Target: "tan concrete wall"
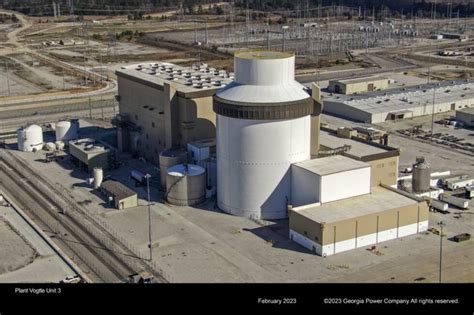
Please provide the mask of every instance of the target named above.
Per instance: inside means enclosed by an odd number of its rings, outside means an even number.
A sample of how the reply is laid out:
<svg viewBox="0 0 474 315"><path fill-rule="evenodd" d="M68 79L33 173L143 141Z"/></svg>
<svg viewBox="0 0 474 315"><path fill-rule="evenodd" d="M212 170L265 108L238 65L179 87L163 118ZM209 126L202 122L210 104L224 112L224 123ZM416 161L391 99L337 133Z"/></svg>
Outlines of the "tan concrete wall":
<svg viewBox="0 0 474 315"><path fill-rule="evenodd" d="M369 84L373 84L374 86L373 91L378 90L383 90L387 88L388 88L389 84L387 79L383 79L381 80L376 80L363 82L355 83L345 84L345 94L351 94L356 93L367 92Z"/></svg>
<svg viewBox="0 0 474 315"><path fill-rule="evenodd" d="M131 122L142 128L137 148L138 154L159 165L159 153L165 149L178 146L185 146L187 142L215 137L216 126L215 122L216 116L212 109L212 96L201 97L193 99L189 99L179 96L172 86L165 86L162 90L118 76L119 94L121 98L119 105L119 114L129 114ZM146 104L149 108L143 108ZM151 106L154 110L149 110Z"/></svg>
<svg viewBox="0 0 474 315"><path fill-rule="evenodd" d="M290 228L296 232L310 239L315 242L320 244L322 240L321 227L320 223L310 220L307 218L294 211L289 211L289 224Z"/></svg>
<svg viewBox="0 0 474 315"><path fill-rule="evenodd" d="M372 187L380 185L382 183L388 185L393 185L397 184L398 164L399 156L394 156L396 157L392 157L371 161L366 162L371 165L371 185Z"/></svg>
<svg viewBox="0 0 474 315"><path fill-rule="evenodd" d="M137 195L134 195L127 198L125 198L121 200L115 200L115 207L118 209L120 209L120 203L123 203L123 208L121 209L125 209L135 207L138 205L138 200Z"/></svg>
<svg viewBox="0 0 474 315"><path fill-rule="evenodd" d="M326 245L334 243L334 226L336 226L336 242L338 242L354 238L356 237L356 220L357 222L357 237L371 234L395 228L428 220L429 211L426 202L420 202L420 203L393 209L361 217L351 218L350 219L324 225L323 230L323 234L322 245ZM291 229L295 230L291 225L290 226Z"/></svg>
<svg viewBox="0 0 474 315"><path fill-rule="evenodd" d="M338 242L362 236L384 231L402 226L416 223L428 220L429 211L426 202L420 202L420 203L359 217L351 218L337 222L325 224L319 223L299 214L295 211L289 211L289 227L294 231L314 241L319 244L326 245L335 243L334 241ZM336 235L334 235L334 227L336 227Z"/></svg>
<svg viewBox="0 0 474 315"><path fill-rule="evenodd" d="M178 97L179 111L179 122L180 126L179 137L179 144L184 147L186 143L208 138L214 138L216 134L216 115L212 108L213 102L212 97L206 97L191 99L189 99Z"/></svg>

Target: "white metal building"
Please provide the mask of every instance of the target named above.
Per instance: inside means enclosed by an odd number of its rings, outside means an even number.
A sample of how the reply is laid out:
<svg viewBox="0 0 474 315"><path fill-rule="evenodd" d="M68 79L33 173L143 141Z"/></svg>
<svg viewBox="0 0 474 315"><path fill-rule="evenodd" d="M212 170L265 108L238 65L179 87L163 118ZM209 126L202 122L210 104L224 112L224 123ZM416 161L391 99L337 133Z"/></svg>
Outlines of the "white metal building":
<svg viewBox="0 0 474 315"><path fill-rule="evenodd" d="M298 206L320 202L324 203L366 194L369 194L371 190L371 166L364 162L359 161L340 155L315 159L293 164L291 171L292 177L292 197L291 202L293 206Z"/></svg>
<svg viewBox="0 0 474 315"><path fill-rule="evenodd" d="M217 114L217 200L219 208L228 213L259 219L279 219L287 216L287 205L291 197L291 179L290 172L291 164L310 159L311 121L310 116L313 112L313 100L301 84L294 80L294 67L295 59L294 54L266 51L236 53L234 61L235 81L218 92L214 98L214 110Z"/></svg>
<svg viewBox="0 0 474 315"><path fill-rule="evenodd" d="M439 113L465 108L474 107L474 82L467 80L449 81L432 84L422 85L414 87L389 90L382 92L352 96L331 94L325 96L325 101L324 111L330 114L344 117L352 120L370 123L379 123L388 120L394 120L426 115L430 115L434 112ZM435 101L433 107L433 97L434 95Z"/></svg>

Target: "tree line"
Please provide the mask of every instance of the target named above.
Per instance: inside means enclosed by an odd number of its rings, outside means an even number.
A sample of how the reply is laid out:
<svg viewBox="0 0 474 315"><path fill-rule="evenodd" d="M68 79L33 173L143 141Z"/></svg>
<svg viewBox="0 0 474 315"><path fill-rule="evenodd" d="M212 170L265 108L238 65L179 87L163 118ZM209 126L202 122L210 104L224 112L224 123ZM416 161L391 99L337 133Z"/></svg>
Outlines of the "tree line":
<svg viewBox="0 0 474 315"><path fill-rule="evenodd" d="M216 14L225 14L225 10L220 6L212 6L208 9L203 9L204 5L218 3L224 0L0 0L0 6L6 9L16 10L25 14L36 15L53 15L52 1L60 4L62 15L73 13L79 15L102 15L133 14L137 12L143 15L150 13L182 8L182 14L201 14L205 13ZM388 10L394 15L403 13L408 16L413 15L431 17L434 6L434 0L308 0L309 8L320 6L342 5L352 7L360 7L363 12L379 12L383 10ZM306 0L234 0L236 8L260 11L305 10L307 4ZM474 1L470 0L436 0L437 17L447 17L448 12L455 14L459 11L460 17L474 16ZM448 8L449 3L453 4ZM230 2L229 0L223 2Z"/></svg>

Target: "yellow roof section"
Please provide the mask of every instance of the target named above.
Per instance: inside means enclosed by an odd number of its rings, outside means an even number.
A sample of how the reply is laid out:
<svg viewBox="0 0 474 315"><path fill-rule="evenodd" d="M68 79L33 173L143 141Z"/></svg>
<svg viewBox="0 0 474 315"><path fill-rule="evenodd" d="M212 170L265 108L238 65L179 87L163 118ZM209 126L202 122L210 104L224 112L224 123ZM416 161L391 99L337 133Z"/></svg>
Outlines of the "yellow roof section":
<svg viewBox="0 0 474 315"><path fill-rule="evenodd" d="M235 57L243 59L280 59L289 58L293 56L294 56L294 54L290 52L267 51L265 50L250 50L248 51L239 51L234 54Z"/></svg>

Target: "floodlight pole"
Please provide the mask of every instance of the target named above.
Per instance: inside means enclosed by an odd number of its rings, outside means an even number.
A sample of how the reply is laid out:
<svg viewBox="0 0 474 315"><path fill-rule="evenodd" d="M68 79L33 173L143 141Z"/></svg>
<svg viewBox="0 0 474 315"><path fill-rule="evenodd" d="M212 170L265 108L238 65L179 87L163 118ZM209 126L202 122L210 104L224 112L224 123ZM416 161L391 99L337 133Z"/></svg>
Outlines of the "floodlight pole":
<svg viewBox="0 0 474 315"><path fill-rule="evenodd" d="M438 221L438 226L440 226L440 249L439 266L439 283L441 283L442 275L442 247L443 231L443 227L447 226L445 225L447 224L442 221L440 221L439 223Z"/></svg>
<svg viewBox="0 0 474 315"><path fill-rule="evenodd" d="M149 180L151 176L150 174L146 174L145 177L147 181L147 187L148 207L148 233L149 245L148 243L149 251L149 260L152 261L152 247L151 228L151 213L150 194L150 189Z"/></svg>

